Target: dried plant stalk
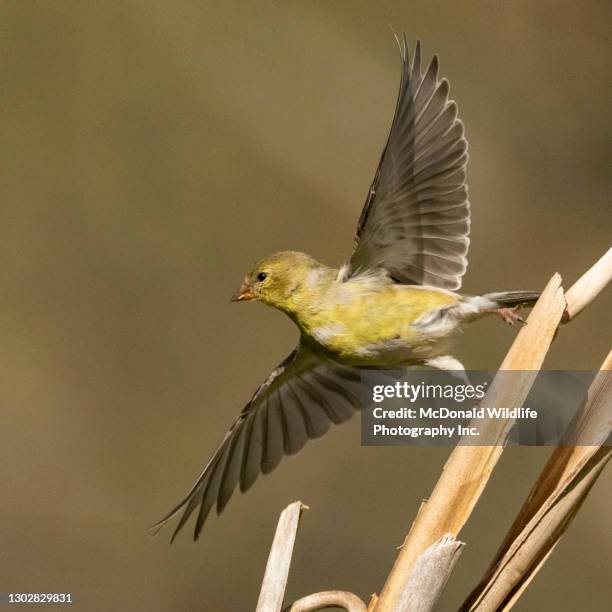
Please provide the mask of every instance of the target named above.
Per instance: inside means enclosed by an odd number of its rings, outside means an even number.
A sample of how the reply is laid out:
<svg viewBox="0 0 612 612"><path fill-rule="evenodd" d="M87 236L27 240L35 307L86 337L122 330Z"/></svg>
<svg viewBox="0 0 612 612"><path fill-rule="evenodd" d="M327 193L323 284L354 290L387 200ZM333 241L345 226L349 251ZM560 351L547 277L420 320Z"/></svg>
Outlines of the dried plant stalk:
<svg viewBox="0 0 612 612"><path fill-rule="evenodd" d="M281 612L299 521L303 510L309 508L298 501L287 506L280 516L268 560L257 605L256 612ZM344 591L326 591L304 597L285 608L285 612L308 612L325 608L332 606L344 608L348 612L366 612L366 607L362 600L354 594Z"/></svg>
<svg viewBox="0 0 612 612"><path fill-rule="evenodd" d="M604 446L612 431L612 350L608 355L589 390L586 404L570 426L568 439L580 441L591 445L562 446L555 449L524 504L495 558L481 581L464 603L462 610L483 612L510 609L548 557L579 509L581 504L612 454L612 448Z"/></svg>
<svg viewBox="0 0 612 612"><path fill-rule="evenodd" d="M490 424L489 435L494 434L499 445L490 447L478 447L458 446L453 450L435 487L429 500L422 505L388 578L375 608L379 612L396 610L401 593L416 561L423 551L445 532L457 535L469 517L483 490L497 461L501 455L505 438L513 423L509 421ZM509 389L501 383L492 385L485 399L489 405L501 405L509 407L519 407L523 402L533 381L527 371L539 370L560 321L567 322L579 314L602 290L612 279L612 248L576 282L568 292L564 303L560 277L556 274L550 281L528 319L529 324L521 330L499 370L519 370L525 372L523 380Z"/></svg>
<svg viewBox="0 0 612 612"><path fill-rule="evenodd" d="M406 583L398 604L397 610L406 610L412 612L429 612L434 608L451 573L460 556L464 543L457 540L452 535L446 535L424 551L417 560L409 579Z"/></svg>
<svg viewBox="0 0 612 612"><path fill-rule="evenodd" d="M286 608L284 612L311 612L325 608L336 607L342 608L348 612L367 612L364 602L358 597L352 593L344 591L326 591L306 596L295 602L290 606Z"/></svg>
<svg viewBox="0 0 612 612"><path fill-rule="evenodd" d="M293 550L301 513L307 506L298 501L291 504L281 513L268 559L256 610L256 612L281 612Z"/></svg>
<svg viewBox="0 0 612 612"><path fill-rule="evenodd" d="M612 247L566 292L567 308L563 318L564 323L576 317L601 291L612 279Z"/></svg>
<svg viewBox="0 0 612 612"><path fill-rule="evenodd" d="M513 419L491 421L489 433L499 444L492 446L465 446L459 445L454 448L428 501L423 504L402 547L379 598L375 612L389 612L398 610L398 603L417 559L425 550L446 533L456 536L469 517L486 484L495 465L501 455L506 434L513 425ZM526 325L522 328L499 370L516 370L525 373L511 386L498 383L494 380L482 404L518 408L523 404L533 381L532 371L539 370L558 326L566 306L559 275L555 274L549 282L530 315Z"/></svg>

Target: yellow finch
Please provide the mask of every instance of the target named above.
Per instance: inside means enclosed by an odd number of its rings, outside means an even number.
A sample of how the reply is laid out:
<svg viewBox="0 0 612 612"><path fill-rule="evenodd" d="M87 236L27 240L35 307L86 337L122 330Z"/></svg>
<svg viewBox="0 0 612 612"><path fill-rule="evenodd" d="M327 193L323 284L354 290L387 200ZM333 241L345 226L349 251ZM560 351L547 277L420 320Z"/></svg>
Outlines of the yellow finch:
<svg viewBox="0 0 612 612"><path fill-rule="evenodd" d="M439 80L437 56L422 72L419 42L411 62L405 35L399 43L402 63L401 83L391 130L358 223L354 249L348 263L336 270L303 253L284 251L262 259L250 269L234 301L257 300L287 313L301 332L298 346L261 385L230 428L186 497L154 527L160 527L182 511L173 538L196 509L195 539L214 504L220 513L238 484L244 492L253 484L260 472L269 473L285 455L299 451L309 438L321 436L332 424L348 420L358 406L360 367L392 368L419 365L462 371L462 365L448 354L448 343L464 323L490 313L498 313L508 324L520 319L516 310L523 305L532 305L539 295L533 292L505 292L473 297L456 294L466 269L470 213L466 183L467 143L455 102L449 100L449 84L445 79Z"/></svg>

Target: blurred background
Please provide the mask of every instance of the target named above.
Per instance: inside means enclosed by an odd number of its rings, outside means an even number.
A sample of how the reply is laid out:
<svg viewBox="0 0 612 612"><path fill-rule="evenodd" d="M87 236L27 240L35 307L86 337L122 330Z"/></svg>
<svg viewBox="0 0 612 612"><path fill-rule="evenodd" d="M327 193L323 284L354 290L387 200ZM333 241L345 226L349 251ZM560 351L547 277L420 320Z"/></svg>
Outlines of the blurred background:
<svg viewBox="0 0 612 612"><path fill-rule="evenodd" d="M427 497L449 452L448 448L361 448L359 417L313 442L244 495L235 495L222 517L211 516L199 541L194 544L187 529L171 547L167 528L152 540L144 531L181 498L249 395L294 345L297 333L287 318L265 306L228 303L252 260L284 247L308 252L327 264L340 265L350 252L355 225L391 121L399 78L399 55L390 28L422 39L426 58L437 52L466 126L471 156L468 173L473 215L472 245L464 292L541 288L556 270L569 285L611 246L610 106L612 5L608 2L434 2L430 1L274 2L203 1L37 2L33 0L0 4L2 148L0 355L2 502L0 506L0 591L69 591L81 610L253 610L279 512L297 498L312 508L303 518L288 587L288 599L331 588L352 590L364 598L380 589L422 498ZM600 479L564 539L516 606L516 610L604 610L611 600L612 532L609 528L612 477L609 469ZM551 449L508 448L462 537L468 544L442 600L441 610L454 610L482 574ZM557 335L546 368L597 369L610 347L612 301L609 289L577 320ZM454 352L470 369L497 367L517 332L492 318L471 326Z"/></svg>

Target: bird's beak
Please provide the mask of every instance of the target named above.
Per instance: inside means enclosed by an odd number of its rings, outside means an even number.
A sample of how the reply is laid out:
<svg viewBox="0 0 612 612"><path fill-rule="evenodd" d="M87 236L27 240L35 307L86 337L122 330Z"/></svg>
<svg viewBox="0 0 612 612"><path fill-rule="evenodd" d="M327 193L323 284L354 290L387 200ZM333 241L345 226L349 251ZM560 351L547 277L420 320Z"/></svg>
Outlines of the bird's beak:
<svg viewBox="0 0 612 612"><path fill-rule="evenodd" d="M247 301L254 300L256 297L252 290L252 288L245 280L242 284L238 292L231 297L231 301Z"/></svg>

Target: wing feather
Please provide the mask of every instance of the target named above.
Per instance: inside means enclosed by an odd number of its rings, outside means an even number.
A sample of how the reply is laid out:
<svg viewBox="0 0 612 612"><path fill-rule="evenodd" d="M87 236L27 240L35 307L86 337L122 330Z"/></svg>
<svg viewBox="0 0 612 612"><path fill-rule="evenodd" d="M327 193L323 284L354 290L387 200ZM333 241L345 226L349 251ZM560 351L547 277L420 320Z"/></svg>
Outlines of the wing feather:
<svg viewBox="0 0 612 612"><path fill-rule="evenodd" d="M176 537L191 515L197 511L194 535L197 539L212 508L216 504L218 514L224 509L237 486L244 492L251 487L260 473L268 474L278 465L284 456L298 452L310 438L321 437L330 427L331 423L338 424L350 419L358 405L360 376L357 370L316 355L305 343L301 343L272 373L256 392L227 432L222 441L187 495L177 506L151 529L157 530L178 514L182 513L172 537Z"/></svg>
<svg viewBox="0 0 612 612"><path fill-rule="evenodd" d="M421 70L421 45L418 41L411 64L405 34L399 42L402 62L402 74L394 118L380 162L359 220L354 249L345 279L372 268L382 268L398 282L409 284L428 284L454 290L459 289L467 264L466 256L469 245L470 214L466 182L467 144L455 101L449 100L449 82L439 78L439 60L435 55L422 75Z"/></svg>

